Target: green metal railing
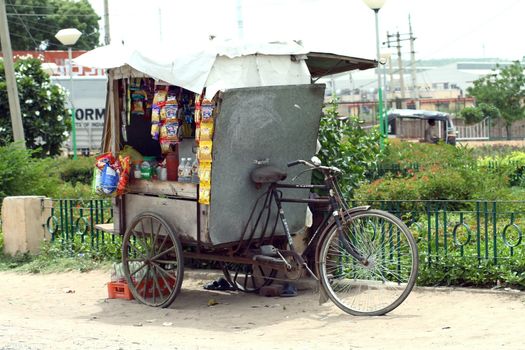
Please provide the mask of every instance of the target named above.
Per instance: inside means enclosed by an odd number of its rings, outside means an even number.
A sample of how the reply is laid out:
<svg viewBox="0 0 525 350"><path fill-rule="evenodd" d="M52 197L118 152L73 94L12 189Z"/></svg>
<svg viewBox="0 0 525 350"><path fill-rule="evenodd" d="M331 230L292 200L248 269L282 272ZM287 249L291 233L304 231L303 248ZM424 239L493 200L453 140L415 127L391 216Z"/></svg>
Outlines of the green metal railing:
<svg viewBox="0 0 525 350"><path fill-rule="evenodd" d="M52 242L59 242L65 250L71 250L75 251L82 247L97 251L107 244L120 244L120 238L102 231L95 228L95 225L105 223L111 223L113 219L113 208L110 200L100 199L83 200L75 199L53 199L50 206L51 214L47 219L45 225L51 236Z"/></svg>
<svg viewBox="0 0 525 350"><path fill-rule="evenodd" d="M368 201L353 202L357 205L367 204L388 211L401 218L407 225L417 240L420 252L429 264L443 257L453 256L475 258L480 262L484 260L492 260L495 264L499 264L512 257L525 258L525 249L523 233L525 226L525 201L445 201Z"/></svg>
<svg viewBox="0 0 525 350"><path fill-rule="evenodd" d="M449 201L352 201L352 206L367 205L390 212L403 220L417 239L420 252L429 264L438 259L451 256L464 257L476 259L480 262L490 260L496 264L500 264L511 258L525 258L525 243L523 235L525 228L525 201ZM52 201L51 214L45 224L52 236L52 240L61 244L64 249L73 249L80 245L96 251L103 249L106 244L120 245L121 238L96 229L95 224L112 222L113 212L110 200L81 200L57 199Z"/></svg>

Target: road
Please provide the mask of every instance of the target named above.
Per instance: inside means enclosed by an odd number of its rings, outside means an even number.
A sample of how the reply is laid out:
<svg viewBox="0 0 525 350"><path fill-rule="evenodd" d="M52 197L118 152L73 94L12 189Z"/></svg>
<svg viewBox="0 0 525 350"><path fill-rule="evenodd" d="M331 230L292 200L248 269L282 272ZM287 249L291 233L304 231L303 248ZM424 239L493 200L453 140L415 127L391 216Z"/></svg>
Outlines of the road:
<svg viewBox="0 0 525 350"><path fill-rule="evenodd" d="M110 279L107 271L94 271L87 273L69 273L42 275L27 275L1 272L0 325L0 349L262 349L503 349L524 349L523 332L525 324L525 293L442 289L416 289L404 304L387 316L377 317L355 317L344 314L330 303L319 305L318 296L313 290L300 290L299 296L291 298L270 298L234 292L215 292L202 290L202 284L209 281L209 276L195 273L184 281L182 292L169 309L156 309L120 299L107 299L106 282ZM214 298L218 304L210 307L207 302Z"/></svg>

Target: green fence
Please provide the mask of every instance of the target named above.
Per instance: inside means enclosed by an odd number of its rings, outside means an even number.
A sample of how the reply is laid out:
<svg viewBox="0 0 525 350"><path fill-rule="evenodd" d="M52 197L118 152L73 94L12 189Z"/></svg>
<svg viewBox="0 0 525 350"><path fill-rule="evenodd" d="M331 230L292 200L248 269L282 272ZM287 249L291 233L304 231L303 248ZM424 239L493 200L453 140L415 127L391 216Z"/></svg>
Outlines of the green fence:
<svg viewBox="0 0 525 350"><path fill-rule="evenodd" d="M78 199L53 199L51 202L51 214L47 219L45 224L53 242L60 243L64 250L79 251L84 250L101 251L109 245L120 245L121 241L120 237L106 233L95 228L95 224L110 223L113 221L113 211L111 200L103 199L80 200Z"/></svg>
<svg viewBox="0 0 525 350"><path fill-rule="evenodd" d="M410 229L418 241L420 252L429 264L438 259L449 256L461 256L481 260L490 260L497 264L501 264L511 257L525 257L525 247L523 233L525 226L525 201L361 201L351 203L355 205L368 205L391 212L402 219ZM95 224L112 222L113 212L110 200L79 200L57 199L52 201L51 215L46 222L47 229L52 235L53 241L58 242L66 249L82 246L94 250L104 249L107 244L117 245L121 243L120 237L112 235L96 229Z"/></svg>
<svg viewBox="0 0 525 350"><path fill-rule="evenodd" d="M353 202L360 205L365 204L391 212L403 220L417 239L421 254L426 257L428 264L442 257L457 256L473 258L479 261L486 260L491 260L497 265L512 257L525 257L523 237L523 230L525 226L525 201L371 201L369 202Z"/></svg>

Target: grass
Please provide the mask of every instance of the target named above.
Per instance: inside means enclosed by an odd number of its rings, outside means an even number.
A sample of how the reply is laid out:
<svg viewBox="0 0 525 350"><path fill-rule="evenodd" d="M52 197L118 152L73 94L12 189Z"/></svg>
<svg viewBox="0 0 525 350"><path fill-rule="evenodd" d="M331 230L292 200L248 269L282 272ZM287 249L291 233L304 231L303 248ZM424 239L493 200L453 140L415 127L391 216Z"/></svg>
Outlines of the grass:
<svg viewBox="0 0 525 350"><path fill-rule="evenodd" d="M10 271L22 273L53 273L75 271L86 272L97 269L109 270L113 261L106 259L94 258L86 254L72 254L61 250L60 246L45 241L42 245L40 254L36 255L27 254L19 254L12 256L3 254L3 237L0 231L0 271Z"/></svg>

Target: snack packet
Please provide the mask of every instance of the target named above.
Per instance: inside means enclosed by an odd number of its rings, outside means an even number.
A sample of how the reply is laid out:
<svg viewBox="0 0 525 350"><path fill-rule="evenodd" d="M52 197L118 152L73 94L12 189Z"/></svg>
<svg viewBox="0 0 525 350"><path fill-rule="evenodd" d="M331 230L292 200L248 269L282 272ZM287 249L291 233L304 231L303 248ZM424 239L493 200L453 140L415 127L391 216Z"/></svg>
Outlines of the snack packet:
<svg viewBox="0 0 525 350"><path fill-rule="evenodd" d="M131 160L129 156L124 156L126 157L119 157L119 161L121 170L120 171L120 175L116 190L116 196L119 196L125 193L125 189L129 181L129 177L131 166Z"/></svg>
<svg viewBox="0 0 525 350"><path fill-rule="evenodd" d="M209 162L213 161L212 160L212 141L200 141L199 143L198 156L199 161L204 162L208 161Z"/></svg>

